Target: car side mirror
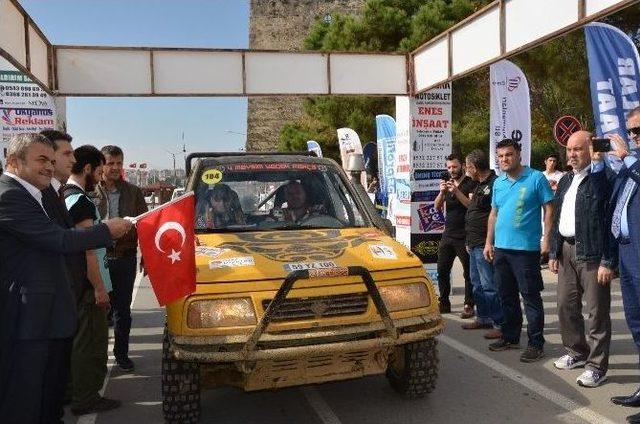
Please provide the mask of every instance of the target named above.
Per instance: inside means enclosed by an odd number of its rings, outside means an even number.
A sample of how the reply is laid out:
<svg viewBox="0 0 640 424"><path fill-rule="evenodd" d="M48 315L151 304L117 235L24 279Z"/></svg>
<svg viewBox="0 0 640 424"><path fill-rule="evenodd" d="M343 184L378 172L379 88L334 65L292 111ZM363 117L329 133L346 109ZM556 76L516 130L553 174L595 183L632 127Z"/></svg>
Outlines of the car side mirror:
<svg viewBox="0 0 640 424"><path fill-rule="evenodd" d="M396 230L392 223L389 219L384 218L382 221L383 221L383 226L385 231L390 237L395 238L396 232Z"/></svg>

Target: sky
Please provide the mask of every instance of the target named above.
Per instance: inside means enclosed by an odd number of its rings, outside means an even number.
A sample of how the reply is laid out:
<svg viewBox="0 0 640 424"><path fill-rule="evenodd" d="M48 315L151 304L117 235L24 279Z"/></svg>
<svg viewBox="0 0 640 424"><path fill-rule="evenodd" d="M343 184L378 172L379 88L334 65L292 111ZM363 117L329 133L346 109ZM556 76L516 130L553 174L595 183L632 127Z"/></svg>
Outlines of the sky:
<svg viewBox="0 0 640 424"><path fill-rule="evenodd" d="M23 7L53 44L123 46L226 48L248 48L249 5L247 0L54 0L18 0ZM120 145L125 153L125 162L147 162L150 168L173 168L172 153L182 152L182 133L187 151L236 151L245 146L247 98L171 98L167 97L139 98L79 98L67 98L67 129L74 139L74 145L92 144L98 147L108 144ZM182 153L176 156L176 166L183 169L184 157Z"/></svg>

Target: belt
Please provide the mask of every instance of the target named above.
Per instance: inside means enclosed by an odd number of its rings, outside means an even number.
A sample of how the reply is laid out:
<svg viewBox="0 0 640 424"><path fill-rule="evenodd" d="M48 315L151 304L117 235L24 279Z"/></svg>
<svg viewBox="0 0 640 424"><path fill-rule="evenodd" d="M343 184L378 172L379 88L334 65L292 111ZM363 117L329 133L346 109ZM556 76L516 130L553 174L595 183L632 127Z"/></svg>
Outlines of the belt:
<svg viewBox="0 0 640 424"><path fill-rule="evenodd" d="M564 241L569 244L571 245L575 245L576 241L575 237L564 237Z"/></svg>

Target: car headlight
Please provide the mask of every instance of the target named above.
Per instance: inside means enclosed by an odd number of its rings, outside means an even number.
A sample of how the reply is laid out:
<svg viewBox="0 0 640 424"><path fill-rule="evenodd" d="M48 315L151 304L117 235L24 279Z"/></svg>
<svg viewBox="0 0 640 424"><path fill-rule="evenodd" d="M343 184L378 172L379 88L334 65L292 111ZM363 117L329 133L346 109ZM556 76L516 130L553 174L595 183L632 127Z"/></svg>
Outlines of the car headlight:
<svg viewBox="0 0 640 424"><path fill-rule="evenodd" d="M413 284L396 285L379 287L379 291L384 302L389 312L426 307L430 306L430 297L426 285L423 283L411 283Z"/></svg>
<svg viewBox="0 0 640 424"><path fill-rule="evenodd" d="M256 325L256 316L251 298L236 298L234 299L223 299L201 300L191 302L188 309L187 323L190 328L229 327L236 326Z"/></svg>

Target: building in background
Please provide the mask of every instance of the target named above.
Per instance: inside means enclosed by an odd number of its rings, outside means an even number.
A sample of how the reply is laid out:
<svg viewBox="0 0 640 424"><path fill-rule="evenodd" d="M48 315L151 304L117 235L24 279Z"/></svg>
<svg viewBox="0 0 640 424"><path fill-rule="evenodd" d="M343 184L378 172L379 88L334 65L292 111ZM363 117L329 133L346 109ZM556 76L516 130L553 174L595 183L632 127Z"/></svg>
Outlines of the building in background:
<svg viewBox="0 0 640 424"><path fill-rule="evenodd" d="M316 20L322 18L329 19L333 13L352 14L360 14L366 0L251 0L249 49L285 50L302 50L303 42L308 35L309 29ZM277 150L281 131L285 123L298 119L303 115L302 101L304 97L283 96L279 97L251 97L248 101L246 152Z"/></svg>

